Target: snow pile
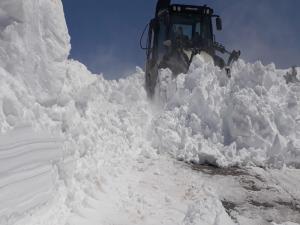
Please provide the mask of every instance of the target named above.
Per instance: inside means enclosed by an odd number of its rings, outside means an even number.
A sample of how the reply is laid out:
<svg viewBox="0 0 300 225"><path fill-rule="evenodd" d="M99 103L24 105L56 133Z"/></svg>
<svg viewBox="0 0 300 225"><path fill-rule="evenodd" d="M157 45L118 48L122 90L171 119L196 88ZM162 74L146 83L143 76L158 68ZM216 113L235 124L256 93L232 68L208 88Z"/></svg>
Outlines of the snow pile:
<svg viewBox="0 0 300 225"><path fill-rule="evenodd" d="M201 56L196 56L187 75L183 74L173 79L169 70L161 70L159 85L157 92L157 101L163 107L153 124L153 146L164 152L169 152L177 158L198 163L208 163L224 167L228 166L249 164L261 166L268 165L279 167L286 165L300 166L300 126L299 122L300 116L300 86L296 84L287 85L283 77L285 71L276 70L274 65L263 66L260 62L253 64L246 64L241 60L234 66L231 79L227 78L225 72L221 71L210 63L206 63Z"/></svg>
<svg viewBox="0 0 300 225"><path fill-rule="evenodd" d="M86 201L94 196L107 180L120 175L135 164L140 156L147 155L149 158L154 150L148 152L150 146L144 137L150 120L149 111L149 106L143 86L144 80L144 73L139 68L136 74L125 80L118 81L107 81L101 76L92 75L83 65L77 62L67 60L70 47L68 34L64 17L61 0L5 0L0 3L0 113L1 143L0 158L1 162L0 171L0 224L13 224L17 219L22 219L21 224L42 224L46 223L55 224L65 224L72 213L80 213L80 209L85 207ZM48 213L43 217L38 216L30 217L34 210L43 206L49 209ZM52 144L53 136L56 137L57 143ZM49 142L41 144L39 140L48 140Z"/></svg>

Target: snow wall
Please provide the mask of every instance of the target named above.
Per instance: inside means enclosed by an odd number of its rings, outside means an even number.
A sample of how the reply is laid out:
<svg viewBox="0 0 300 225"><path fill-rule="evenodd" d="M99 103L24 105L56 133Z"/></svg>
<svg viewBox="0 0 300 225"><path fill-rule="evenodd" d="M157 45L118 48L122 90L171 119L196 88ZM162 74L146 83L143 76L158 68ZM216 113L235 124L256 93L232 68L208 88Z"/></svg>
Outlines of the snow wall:
<svg viewBox="0 0 300 225"><path fill-rule="evenodd" d="M46 125L47 119L43 118L45 114L39 112L42 107L46 111L52 104L56 104L63 87L66 78L67 60L70 48L70 40L66 25L61 1L33 0L0 0L0 130L2 134L0 138L0 224L11 224L34 208L43 205L53 199L53 194L59 182L57 165L63 156L63 137L51 130L51 125Z"/></svg>
<svg viewBox="0 0 300 225"><path fill-rule="evenodd" d="M76 211L83 203L87 195L93 195L93 190L99 187L99 182L121 172L116 170L122 165L126 166L140 155L169 154L178 159L200 163L209 163L220 166L245 165L270 166L281 167L285 165L299 167L300 161L299 138L299 85L287 85L282 77L286 71L276 70L274 65L264 66L260 63L248 64L240 60L233 68L232 79L228 79L224 73L209 63L205 63L199 55L195 58L188 74L183 74L173 79L169 70L162 70L157 91L157 99L153 102L148 101L144 88L144 72L140 69L128 78L117 81L107 81L101 76L92 75L82 64L67 59L70 48L70 40L65 21L61 0L1 0L0 5L0 126L2 135L0 150L0 224L11 224L17 219L26 217L29 211L53 200L57 207L50 213L49 218L59 215L55 224L64 224L63 215ZM20 193L27 180L28 196L35 201L29 201L25 198L5 198L16 192ZM8 155L15 164L13 168L2 166ZM38 179L26 179L40 173L44 170L46 175ZM25 157L20 156L25 152L35 159L34 165ZM11 147L18 143L33 142L32 146ZM18 185L9 178L17 173ZM44 145L40 145L40 139L46 140ZM44 150L52 153L41 154ZM27 174L18 174L26 170ZM46 184L40 186L39 182Z"/></svg>

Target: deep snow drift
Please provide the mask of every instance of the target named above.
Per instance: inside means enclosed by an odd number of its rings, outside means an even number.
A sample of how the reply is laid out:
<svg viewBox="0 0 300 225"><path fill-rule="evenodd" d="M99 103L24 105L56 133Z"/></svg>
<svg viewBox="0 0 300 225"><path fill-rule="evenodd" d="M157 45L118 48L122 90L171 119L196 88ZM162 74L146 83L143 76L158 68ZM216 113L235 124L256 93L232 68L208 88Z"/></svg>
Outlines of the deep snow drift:
<svg viewBox="0 0 300 225"><path fill-rule="evenodd" d="M1 0L0 5L0 120L1 127L0 160L0 224L77 225L80 216L85 218L84 209L90 207L91 201L97 201L99 220L104 224L160 224L208 224L234 224L222 205L218 195L202 180L197 179L198 175L173 164L172 157L199 163L208 163L224 167L235 165L254 165L281 168L287 166L299 167L300 162L299 137L299 86L295 84L287 85L283 78L285 71L276 70L274 65L249 64L239 61L233 68L232 79L228 79L223 72L209 63L205 63L200 56L196 56L188 74L173 79L169 70L162 70L155 102L148 102L144 88L144 72L138 68L135 74L119 81L107 81L101 76L92 75L81 63L67 59L70 48L70 41L60 0ZM122 214L112 214L122 209Z"/></svg>

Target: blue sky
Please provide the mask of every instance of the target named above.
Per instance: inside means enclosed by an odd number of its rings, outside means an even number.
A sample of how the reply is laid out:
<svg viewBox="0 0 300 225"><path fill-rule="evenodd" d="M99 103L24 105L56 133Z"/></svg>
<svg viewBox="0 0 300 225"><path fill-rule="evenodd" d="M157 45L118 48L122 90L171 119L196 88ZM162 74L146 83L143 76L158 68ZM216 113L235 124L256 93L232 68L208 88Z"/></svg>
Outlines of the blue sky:
<svg viewBox="0 0 300 225"><path fill-rule="evenodd" d="M63 0L64 7L72 45L71 58L79 60L83 63L94 73L103 73L106 78L110 79L114 79L126 76L135 70L135 66L144 67L145 53L139 47L139 38L144 27L153 16L156 0L131 0L127 1L123 0L88 0L84 1L80 0ZM250 62L261 60L265 64L275 62L276 66L280 68L287 68L293 65L300 65L300 0L294 0L202 0L174 0L173 3L200 4L206 4L214 8L216 13L222 16L224 30L216 33L217 40L222 43L229 49L240 49L242 52L242 58Z"/></svg>

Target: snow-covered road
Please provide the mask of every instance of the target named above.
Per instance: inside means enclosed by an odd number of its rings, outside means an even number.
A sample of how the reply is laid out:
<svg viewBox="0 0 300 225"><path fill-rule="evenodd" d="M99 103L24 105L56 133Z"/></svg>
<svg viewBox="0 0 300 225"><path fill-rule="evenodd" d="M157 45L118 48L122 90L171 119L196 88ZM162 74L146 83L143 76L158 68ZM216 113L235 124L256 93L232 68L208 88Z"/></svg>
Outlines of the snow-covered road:
<svg viewBox="0 0 300 225"><path fill-rule="evenodd" d="M92 225L103 224L125 225L130 224L199 224L203 225L218 224L233 224L227 217L223 208L220 204L220 199L226 211L236 224L247 225L251 224L269 225L273 222L282 223L288 221L300 222L300 197L299 190L295 184L300 182L300 171L291 169L283 171L271 170L265 170L256 168L240 169L236 168L224 169L218 169L214 167L197 165L192 166L163 157L159 159L141 161L138 168L133 168L128 176L122 176L116 179L114 185L105 186L101 188L95 198L88 199L87 207L69 221L70 224ZM110 196L120 196L124 196L122 201Z"/></svg>
<svg viewBox="0 0 300 225"><path fill-rule="evenodd" d="M163 224L167 225L180 224L216 224L223 220L223 224L232 224L220 202L213 192L206 186L205 181L195 173L181 164L166 157L160 157L157 159L145 159L139 163L126 174L116 177L110 184L104 184L96 196L98 200L92 199L87 202L88 207L72 218L68 223L85 225L92 224L116 224L114 225L144 224L148 225L155 224ZM122 200L118 197L122 195Z"/></svg>

